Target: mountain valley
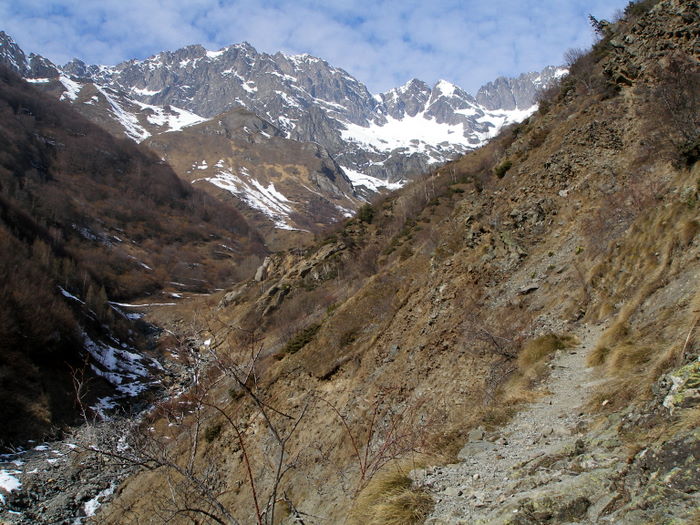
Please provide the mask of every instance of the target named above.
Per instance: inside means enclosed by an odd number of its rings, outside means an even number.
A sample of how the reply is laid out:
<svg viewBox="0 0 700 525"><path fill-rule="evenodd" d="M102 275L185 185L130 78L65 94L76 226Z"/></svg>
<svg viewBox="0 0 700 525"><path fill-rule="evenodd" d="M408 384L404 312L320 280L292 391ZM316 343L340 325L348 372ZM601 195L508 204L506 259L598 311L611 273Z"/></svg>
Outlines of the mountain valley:
<svg viewBox="0 0 700 525"><path fill-rule="evenodd" d="M211 51L197 45L110 67L73 62L59 68L37 55L26 56L3 35L0 60L11 66L0 77L0 206L3 282L0 307L1 384L6 405L26 415L6 420L5 444L26 443L0 457L0 522L16 525L35 523L136 524L153 523L413 525L619 523L698 524L700 516L700 4L693 0L632 1L615 21L592 20L598 39L588 52L572 53L566 66L487 83L474 97L443 81L431 87L417 80L375 97L348 74L315 57L260 54L247 43ZM158 382L120 410L106 411L116 386ZM71 406L78 405L52 422L50 408ZM83 409L86 424L69 427Z"/></svg>

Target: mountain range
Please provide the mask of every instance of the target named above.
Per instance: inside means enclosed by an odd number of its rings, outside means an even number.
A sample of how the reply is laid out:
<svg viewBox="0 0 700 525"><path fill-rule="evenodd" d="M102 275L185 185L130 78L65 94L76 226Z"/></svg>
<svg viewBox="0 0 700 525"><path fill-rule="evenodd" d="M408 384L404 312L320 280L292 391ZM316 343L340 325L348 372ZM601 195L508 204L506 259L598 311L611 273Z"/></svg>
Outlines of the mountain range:
<svg viewBox="0 0 700 525"><path fill-rule="evenodd" d="M398 188L411 178L485 143L506 125L523 120L534 111L536 93L565 74L565 69L553 67L509 79L503 77L484 85L474 97L444 79L431 86L417 79L381 94L371 94L366 86L343 70L313 56L259 53L249 43L235 44L212 52L199 45L162 52L143 60L130 60L114 66L88 65L76 59L60 67L39 55L27 54L6 34L0 31L0 60L36 85L73 104L83 114L112 133L145 143L176 167L178 175L235 204L272 242L280 230L312 232L352 214L363 202L380 192ZM181 147L185 143L198 142L197 149ZM272 151L278 152L274 161L267 159Z"/></svg>
<svg viewBox="0 0 700 525"><path fill-rule="evenodd" d="M370 198L347 175L345 158L325 145L292 136L310 112L323 116L331 111L312 106L289 125L244 104L211 109L213 117L193 105L137 98L111 68L77 75L8 46L0 48L13 70L0 68L0 413L0 522L15 525L70 523L157 524L376 525L621 523L700 524L700 61L700 11L697 0L638 0L609 22L592 19L599 38L588 52L574 53L566 76L538 96L538 109L521 123L505 127L485 145L429 170L396 190ZM411 134L411 123L447 85L426 88L416 81L390 95L373 97L385 120L352 121L348 107L340 130L385 128L401 118L391 137ZM473 100L517 112L526 93L504 78L487 85ZM193 48L188 67L199 68L232 50L214 55ZM318 227L314 241L285 250L272 248L298 237ZM404 108L392 118L389 99L403 97ZM142 135L129 138L116 114ZM354 217L323 227L358 206ZM363 177L399 185L402 179Z"/></svg>

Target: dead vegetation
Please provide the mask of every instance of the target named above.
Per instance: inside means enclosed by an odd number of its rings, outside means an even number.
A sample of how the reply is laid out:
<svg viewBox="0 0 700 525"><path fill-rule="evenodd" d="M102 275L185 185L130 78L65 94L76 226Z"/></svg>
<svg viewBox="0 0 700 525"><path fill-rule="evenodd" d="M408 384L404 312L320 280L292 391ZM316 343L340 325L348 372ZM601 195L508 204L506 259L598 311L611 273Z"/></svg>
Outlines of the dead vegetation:
<svg viewBox="0 0 700 525"><path fill-rule="evenodd" d="M407 472L396 466L372 480L368 486L360 493L351 512L349 523L359 525L417 525L423 523L432 507L432 498L424 491L413 486L412 480L408 477Z"/></svg>
<svg viewBox="0 0 700 525"><path fill-rule="evenodd" d="M129 141L116 139L78 115L70 107L44 95L6 69L0 69L0 227L1 261L0 310L4 322L0 323L0 364L5 378L0 386L0 395L5 402L0 443L58 434L77 415L70 399L70 368L83 363L81 331L90 334L110 331L110 336L135 346L146 346L142 331L107 301L126 301L158 293L176 280L193 291L204 291L246 276L250 260L265 253L259 239L237 212L183 183L159 158Z"/></svg>

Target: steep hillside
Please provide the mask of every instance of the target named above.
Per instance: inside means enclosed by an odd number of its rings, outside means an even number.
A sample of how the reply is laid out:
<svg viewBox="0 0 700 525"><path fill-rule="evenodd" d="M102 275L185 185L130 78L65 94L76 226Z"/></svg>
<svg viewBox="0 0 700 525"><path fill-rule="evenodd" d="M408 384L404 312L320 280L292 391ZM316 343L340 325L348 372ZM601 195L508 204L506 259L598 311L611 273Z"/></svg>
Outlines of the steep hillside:
<svg viewBox="0 0 700 525"><path fill-rule="evenodd" d="M521 124L507 129L486 146L432 172L382 200L366 206L310 249L271 254L251 279L221 293L153 314L172 329L194 326L192 347L169 345L192 358L193 386L158 405L143 422L130 423L129 447L118 449L118 460L146 468L115 489L115 496L92 520L101 523L317 523L408 524L509 523L695 523L698 519L698 384L700 283L700 165L697 145L700 134L700 13L696 1L646 1L630 5L622 21L595 24L601 38L591 51L573 57L569 75L542 98L538 112ZM7 501L30 522L49 515L24 506L18 489ZM95 448L106 447L115 431L108 428Z"/></svg>
<svg viewBox="0 0 700 525"><path fill-rule="evenodd" d="M158 297L164 288L178 292L206 291L246 277L265 252L257 234L236 211L182 182L165 163L129 141L116 139L74 112L71 108L43 94L3 68L0 79L0 230L2 279L0 336L3 412L0 440L4 445L41 436L71 420L77 412L70 371L91 364L95 373L124 388L126 377L117 363L108 364L101 341L112 339L110 345L122 343L124 348L141 349L146 345L132 314L127 315L110 301L126 302L148 296ZM85 362L88 352L99 362ZM107 393L105 385L90 395Z"/></svg>

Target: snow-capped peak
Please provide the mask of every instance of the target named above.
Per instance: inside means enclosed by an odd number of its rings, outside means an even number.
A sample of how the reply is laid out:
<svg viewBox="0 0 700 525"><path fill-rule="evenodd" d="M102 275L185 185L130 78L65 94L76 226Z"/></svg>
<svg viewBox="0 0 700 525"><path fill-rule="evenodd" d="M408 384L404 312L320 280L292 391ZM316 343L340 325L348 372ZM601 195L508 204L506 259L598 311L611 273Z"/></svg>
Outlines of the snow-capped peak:
<svg viewBox="0 0 700 525"><path fill-rule="evenodd" d="M450 97L454 96L458 88L457 86L453 84L448 81L442 79L438 81L432 91L439 91L443 96Z"/></svg>
<svg viewBox="0 0 700 525"><path fill-rule="evenodd" d="M228 49L227 46L216 51L206 50L206 55L208 58L215 59L223 55Z"/></svg>

